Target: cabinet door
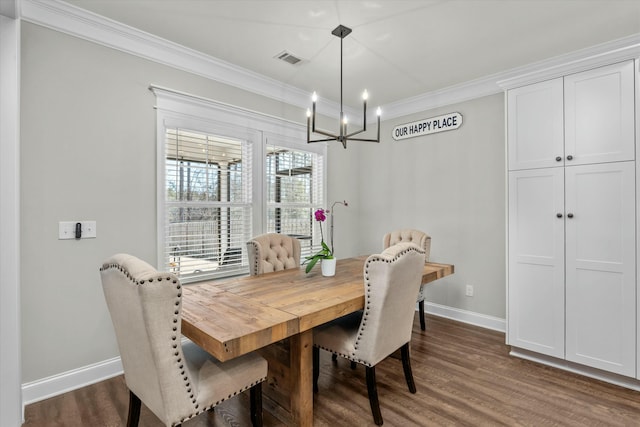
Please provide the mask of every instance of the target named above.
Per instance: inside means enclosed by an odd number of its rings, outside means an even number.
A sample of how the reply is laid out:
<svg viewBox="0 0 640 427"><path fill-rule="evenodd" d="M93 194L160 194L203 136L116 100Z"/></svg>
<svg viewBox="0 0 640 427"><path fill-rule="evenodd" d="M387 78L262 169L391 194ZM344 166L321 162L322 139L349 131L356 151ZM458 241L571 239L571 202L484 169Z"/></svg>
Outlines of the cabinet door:
<svg viewBox="0 0 640 427"><path fill-rule="evenodd" d="M563 144L564 135L563 118L563 82L562 78L547 81L508 91L507 99L508 119L508 148L509 170L516 170L559 166L563 166L564 153Z"/></svg>
<svg viewBox="0 0 640 427"><path fill-rule="evenodd" d="M619 162L615 163L567 167L565 171L566 191L566 358L571 361L628 376L635 376L636 326L635 316L636 310L635 277L636 260L635 241L635 162Z"/></svg>
<svg viewBox="0 0 640 427"><path fill-rule="evenodd" d="M509 172L509 221L508 328L508 344L518 347L557 357L564 358L564 311L565 307L564 294L564 255L563 180L564 168L548 168Z"/></svg>
<svg viewBox="0 0 640 427"><path fill-rule="evenodd" d="M590 164L594 163L634 160L634 70L633 61L629 61L579 73L565 77L565 152L567 165Z"/></svg>

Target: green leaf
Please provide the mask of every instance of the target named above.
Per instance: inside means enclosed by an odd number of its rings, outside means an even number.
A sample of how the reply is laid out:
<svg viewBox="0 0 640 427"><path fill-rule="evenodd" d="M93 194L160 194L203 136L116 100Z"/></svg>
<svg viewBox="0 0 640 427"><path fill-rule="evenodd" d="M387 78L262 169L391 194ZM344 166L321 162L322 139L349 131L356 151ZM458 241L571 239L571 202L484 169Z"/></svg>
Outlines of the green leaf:
<svg viewBox="0 0 640 427"><path fill-rule="evenodd" d="M313 268L320 258L319 256L314 256L310 261L305 270L306 273L309 273L312 268Z"/></svg>
<svg viewBox="0 0 640 427"><path fill-rule="evenodd" d="M326 252L326 255L331 255L331 251L327 244L323 241L321 243L324 251Z"/></svg>

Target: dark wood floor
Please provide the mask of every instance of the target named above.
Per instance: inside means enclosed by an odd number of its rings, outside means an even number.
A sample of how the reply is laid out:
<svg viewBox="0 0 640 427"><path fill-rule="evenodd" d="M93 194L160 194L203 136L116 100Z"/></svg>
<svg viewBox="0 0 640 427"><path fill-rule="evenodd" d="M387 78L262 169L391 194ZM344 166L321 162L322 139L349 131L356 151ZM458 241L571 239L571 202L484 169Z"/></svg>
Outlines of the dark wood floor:
<svg viewBox="0 0 640 427"><path fill-rule="evenodd" d="M504 343L504 334L436 317L428 316L426 332L420 331L419 324L415 321L412 345L412 364L418 392L411 395L406 388L400 359L389 358L377 367L378 390L385 426L600 426L640 426L640 393L630 390L508 356L508 348ZM25 410L25 426L123 426L126 420L128 395L123 376L112 379L30 405ZM347 361L341 359L334 363L326 352L321 352L321 373L318 392L314 402L314 426L356 426L373 425L368 402L363 367L351 370ZM212 413L206 413L184 424L185 427L208 426L249 426L248 397L243 395L222 404ZM140 427L162 426L160 421L143 405ZM264 424L268 427L284 425L265 411Z"/></svg>

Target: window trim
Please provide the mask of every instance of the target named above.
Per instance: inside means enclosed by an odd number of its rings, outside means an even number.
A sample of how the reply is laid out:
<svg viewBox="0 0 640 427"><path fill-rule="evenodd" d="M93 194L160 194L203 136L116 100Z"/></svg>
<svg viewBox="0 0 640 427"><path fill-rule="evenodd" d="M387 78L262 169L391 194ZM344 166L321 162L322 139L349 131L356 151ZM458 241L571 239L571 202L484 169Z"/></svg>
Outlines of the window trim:
<svg viewBox="0 0 640 427"><path fill-rule="evenodd" d="M263 234L267 228L267 213L265 160L267 148L270 140L277 141L276 145L315 153L323 157L322 190L326 200L327 163L326 159L327 151L326 143L306 144L306 127L302 124L243 108L158 86L152 85L148 88L156 95L156 153L157 177L156 200L157 255L156 266L160 269L164 268L165 252L164 248L165 236L164 230L165 206L165 149L167 128L186 128L247 141L251 146L252 157L251 161L252 167L250 183L252 189L250 202L252 206L252 236Z"/></svg>

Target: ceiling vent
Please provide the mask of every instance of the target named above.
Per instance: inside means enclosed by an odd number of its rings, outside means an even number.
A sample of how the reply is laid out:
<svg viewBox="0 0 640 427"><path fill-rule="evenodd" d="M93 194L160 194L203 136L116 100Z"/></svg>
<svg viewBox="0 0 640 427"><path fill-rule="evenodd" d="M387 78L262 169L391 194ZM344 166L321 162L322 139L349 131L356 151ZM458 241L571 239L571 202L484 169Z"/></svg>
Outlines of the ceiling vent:
<svg viewBox="0 0 640 427"><path fill-rule="evenodd" d="M276 59L281 60L290 64L294 65L302 61L301 60L301 59L285 51L282 52L275 56Z"/></svg>

